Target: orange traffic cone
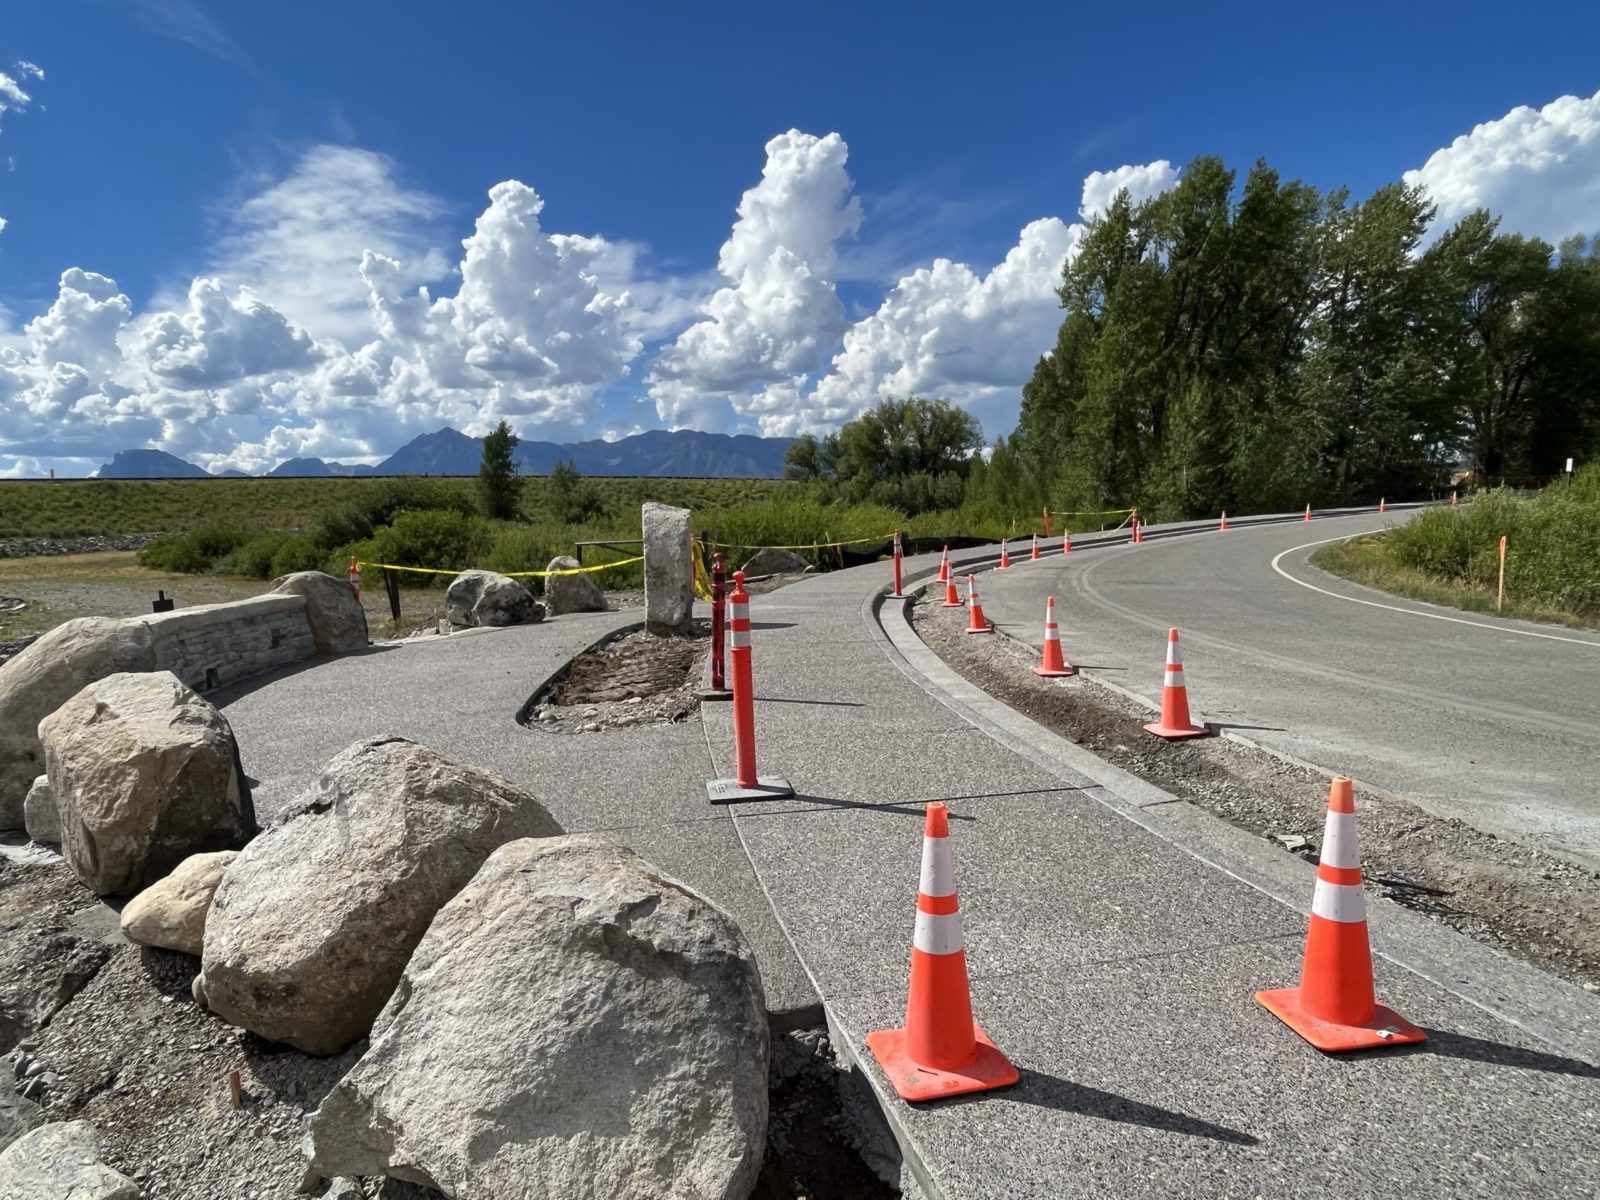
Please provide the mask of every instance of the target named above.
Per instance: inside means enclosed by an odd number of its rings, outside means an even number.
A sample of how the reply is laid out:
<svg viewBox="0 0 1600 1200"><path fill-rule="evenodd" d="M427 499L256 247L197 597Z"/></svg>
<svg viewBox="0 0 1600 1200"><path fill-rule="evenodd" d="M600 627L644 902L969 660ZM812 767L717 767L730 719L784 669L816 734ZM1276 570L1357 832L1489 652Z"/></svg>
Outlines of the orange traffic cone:
<svg viewBox="0 0 1600 1200"><path fill-rule="evenodd" d="M1140 521L1136 515L1131 520L1132 530L1130 544L1141 544L1143 540Z"/></svg>
<svg viewBox="0 0 1600 1200"><path fill-rule="evenodd" d="M1062 553L1067 554L1071 552L1072 548L1070 530L1064 533L1064 540Z"/></svg>
<svg viewBox="0 0 1600 1200"><path fill-rule="evenodd" d="M1053 596L1047 597L1042 658L1041 664L1032 669L1035 674L1044 677L1068 677L1076 674L1076 668L1066 661L1063 654L1058 626L1055 615L1055 602Z"/></svg>
<svg viewBox="0 0 1600 1200"><path fill-rule="evenodd" d="M1181 660L1178 647L1178 630L1169 629L1161 717L1159 721L1143 725L1148 732L1168 740L1174 740L1205 736L1211 732L1208 728L1191 722Z"/></svg>
<svg viewBox="0 0 1600 1200"><path fill-rule="evenodd" d="M969 626L965 632L969 634L993 633L993 626L988 623L985 617L976 593L975 576L969 574L968 578L969 586L968 600L969 616Z"/></svg>
<svg viewBox="0 0 1600 1200"><path fill-rule="evenodd" d="M1008 548L1007 540L1002 538L1001 550L998 570L1005 570L1010 568L1011 564Z"/></svg>
<svg viewBox="0 0 1600 1200"><path fill-rule="evenodd" d="M868 1032L865 1042L897 1093L907 1101L923 1101L993 1089L1017 1083L1020 1074L973 1020L960 912L949 845L949 825L946 804L935 802L927 804L921 871L906 1018L903 1028Z"/></svg>
<svg viewBox="0 0 1600 1200"><path fill-rule="evenodd" d="M1381 514L1386 512L1386 498L1380 498L1380 503L1378 507L1378 512Z"/></svg>
<svg viewBox="0 0 1600 1200"><path fill-rule="evenodd" d="M1040 556L1039 552L1038 535L1035 533L1032 537L1032 547L1030 557L1030 561L1038 561Z"/></svg>
<svg viewBox="0 0 1600 1200"><path fill-rule="evenodd" d="M1425 1032L1375 1000L1351 780L1339 776L1331 782L1324 835L1299 987L1256 992L1256 1000L1319 1050L1335 1052L1425 1041Z"/></svg>
<svg viewBox="0 0 1600 1200"><path fill-rule="evenodd" d="M1312 519L1311 506L1308 504L1305 509L1303 520L1309 523Z"/></svg>
<svg viewBox="0 0 1600 1200"><path fill-rule="evenodd" d="M953 576L945 580L945 597L942 607L949 608L964 607L958 594L956 581Z"/></svg>
<svg viewBox="0 0 1600 1200"><path fill-rule="evenodd" d="M945 545L942 552L940 568L937 578L937 582L946 583L951 580L949 553L948 545Z"/></svg>
<svg viewBox="0 0 1600 1200"><path fill-rule="evenodd" d="M1221 513L1220 521L1218 527L1219 531L1226 531L1228 527L1225 509Z"/></svg>

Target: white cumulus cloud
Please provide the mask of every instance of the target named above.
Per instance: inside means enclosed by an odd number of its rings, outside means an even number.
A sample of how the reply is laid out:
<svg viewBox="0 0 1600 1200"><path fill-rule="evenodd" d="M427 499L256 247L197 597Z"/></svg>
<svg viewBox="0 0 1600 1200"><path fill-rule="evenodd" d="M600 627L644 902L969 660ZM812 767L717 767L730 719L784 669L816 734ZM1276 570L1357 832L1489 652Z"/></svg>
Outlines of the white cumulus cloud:
<svg viewBox="0 0 1600 1200"><path fill-rule="evenodd" d="M1405 183L1425 186L1438 211L1433 231L1441 232L1472 211L1483 207L1502 218L1502 230L1542 237L1553 244L1572 234L1593 235L1600 231L1600 94L1589 97L1563 96L1538 109L1521 105L1499 119L1480 124L1430 156L1422 168L1405 172Z"/></svg>
<svg viewBox="0 0 1600 1200"><path fill-rule="evenodd" d="M725 426L733 414L748 415L761 403L753 394L760 385L782 385L819 368L845 328L845 313L835 288L839 241L856 233L863 215L846 168L848 148L837 132L820 137L792 130L768 141L761 181L745 192L738 207L738 217L718 256L718 271L727 282L706 301L700 318L659 354L651 370L649 392L662 419L672 425L693 424L701 428Z"/></svg>
<svg viewBox="0 0 1600 1200"><path fill-rule="evenodd" d="M7 112L22 112L32 101L32 95L24 88L30 79L44 79L44 71L31 62L21 61L13 65L11 74L0 70L0 122ZM7 223L4 217L0 215L0 233L5 230ZM8 170L15 170L15 161L8 158Z"/></svg>
<svg viewBox="0 0 1600 1200"><path fill-rule="evenodd" d="M775 393L758 419L765 434L789 434L835 427L889 395L924 394L950 399L977 415L991 434L1008 430L1014 425L1022 387L1039 356L1052 346L1062 317L1056 293L1065 261L1076 252L1085 226L1048 216L1027 224L1004 259L984 275L970 265L942 258L899 279L875 313L851 326L826 375L808 392ZM1136 203L1175 186L1179 171L1165 160L1091 174L1085 179L1079 211L1085 222L1105 210L1119 190L1127 189Z"/></svg>

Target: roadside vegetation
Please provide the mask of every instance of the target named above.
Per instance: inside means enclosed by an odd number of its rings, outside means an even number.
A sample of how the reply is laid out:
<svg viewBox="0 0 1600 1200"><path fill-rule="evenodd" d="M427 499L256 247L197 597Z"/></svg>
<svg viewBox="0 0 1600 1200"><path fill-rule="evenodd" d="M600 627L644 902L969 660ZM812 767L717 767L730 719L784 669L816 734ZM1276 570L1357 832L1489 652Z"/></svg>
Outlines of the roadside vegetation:
<svg viewBox="0 0 1600 1200"><path fill-rule="evenodd" d="M1481 493L1460 507L1428 509L1407 524L1388 531L1321 548L1310 558L1313 564L1351 580L1414 599L1480 612L1497 611L1500 536L1507 538L1504 615L1589 627L1600 626L1600 463L1578 472L1569 484L1554 484L1531 499L1503 489Z"/></svg>

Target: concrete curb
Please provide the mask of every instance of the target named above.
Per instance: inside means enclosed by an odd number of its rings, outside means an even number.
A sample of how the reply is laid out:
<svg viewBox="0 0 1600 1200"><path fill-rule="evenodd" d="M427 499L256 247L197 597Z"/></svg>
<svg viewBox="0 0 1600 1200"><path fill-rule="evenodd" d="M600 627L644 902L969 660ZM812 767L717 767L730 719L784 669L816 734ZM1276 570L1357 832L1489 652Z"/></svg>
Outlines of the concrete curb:
<svg viewBox="0 0 1600 1200"><path fill-rule="evenodd" d="M1274 848L1253 835L1101 759L1010 708L958 675L918 638L906 617L909 600L891 601L882 586L864 600L861 613L888 656L923 690L996 740L1042 768L1065 779L1087 777L1098 786L1086 794L1201 861L1245 883L1296 912L1307 915L1316 875L1313 865ZM1600 1066L1600 1004L1583 990L1397 905L1374 903L1368 916L1376 953L1495 1016L1529 1032L1562 1053ZM925 585L937 570L920 571L907 583Z"/></svg>

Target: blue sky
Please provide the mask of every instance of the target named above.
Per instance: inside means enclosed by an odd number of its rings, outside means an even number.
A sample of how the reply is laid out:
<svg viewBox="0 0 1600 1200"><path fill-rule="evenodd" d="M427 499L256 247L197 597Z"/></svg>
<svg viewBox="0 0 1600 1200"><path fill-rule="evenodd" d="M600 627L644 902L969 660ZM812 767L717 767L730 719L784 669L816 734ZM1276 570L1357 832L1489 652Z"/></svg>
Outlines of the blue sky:
<svg viewBox="0 0 1600 1200"><path fill-rule="evenodd" d="M1239 169L1264 156L1285 174L1362 195L1413 170L1438 193L1445 216L1486 202L1514 226L1552 238L1600 223L1600 10L1572 5L1474 6L1395 17L1384 4L1293 14L1271 5L1074 7L1054 5L537 5L485 2L204 4L196 0L12 0L0 36L0 219L0 474L88 471L116 448L154 444L204 463L262 469L297 453L372 459L439 423L472 428L505 416L533 437L595 436L666 424L783 434L835 425L884 393L914 389L971 404L991 435L1010 431L1020 386L1055 328L1048 283L1075 242L1075 224L1120 182L1153 193L1195 154L1217 153ZM490 202L502 180L526 186Z"/></svg>

